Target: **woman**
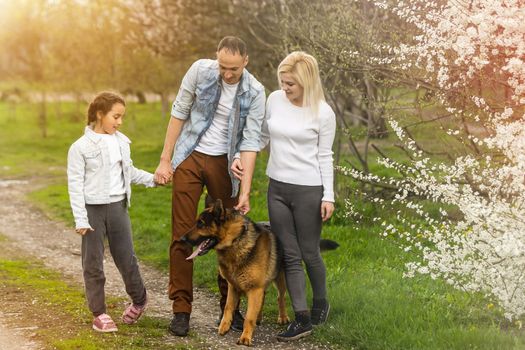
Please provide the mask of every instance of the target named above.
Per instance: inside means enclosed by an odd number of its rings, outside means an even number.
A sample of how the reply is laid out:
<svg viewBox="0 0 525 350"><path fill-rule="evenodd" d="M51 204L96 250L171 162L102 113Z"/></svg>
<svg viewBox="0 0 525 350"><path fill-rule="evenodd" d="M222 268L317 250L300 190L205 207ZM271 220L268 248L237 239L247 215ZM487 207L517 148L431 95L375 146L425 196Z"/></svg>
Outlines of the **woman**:
<svg viewBox="0 0 525 350"><path fill-rule="evenodd" d="M290 341L309 335L312 331L312 325L320 324L326 321L330 308L326 294L326 269L319 250L322 222L330 218L334 210L333 173L332 147L336 125L334 112L325 101L317 62L314 57L303 52L292 52L278 66L278 78L282 89L274 92L268 97L263 134L265 139L270 138L270 156L267 168L269 178L268 201L269 215L272 231L276 234L283 250L283 258L287 285L296 319L285 330L276 337L281 341ZM313 292L313 305L311 311L308 309L306 297L306 281L302 263L304 261Z"/></svg>

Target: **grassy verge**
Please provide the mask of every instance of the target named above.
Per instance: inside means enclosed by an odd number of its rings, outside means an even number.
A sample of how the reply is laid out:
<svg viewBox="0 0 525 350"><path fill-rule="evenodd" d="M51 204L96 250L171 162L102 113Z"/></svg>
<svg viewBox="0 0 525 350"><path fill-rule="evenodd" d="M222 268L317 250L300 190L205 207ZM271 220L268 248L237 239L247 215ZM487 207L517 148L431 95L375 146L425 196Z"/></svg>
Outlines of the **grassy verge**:
<svg viewBox="0 0 525 350"><path fill-rule="evenodd" d="M130 326L119 323L119 332L112 334L103 334L94 332L91 328L92 317L86 306L84 293L81 287L66 281L63 276L43 266L41 262L28 257L22 257L17 253L15 258L6 251L8 242L4 237L0 241L0 283L2 291L0 298L2 305L2 311L6 313L15 312L22 316L8 320L24 326L30 325L35 328L37 341L44 344L46 349L153 349L187 349L192 347L187 345L175 346L166 341L166 335L167 321L145 316L136 325ZM107 301L109 314L116 320L120 318L124 303L122 299L109 297Z"/></svg>
<svg viewBox="0 0 525 350"><path fill-rule="evenodd" d="M501 331L502 316L500 311L479 295L463 293L452 289L441 281L420 277L413 279L403 279L404 264L410 257L390 241L380 239L380 229L367 217L362 223L349 225L340 217L324 227L323 236L338 241L341 245L339 249L324 255L327 268L328 292L332 307L330 322L316 329L313 336L319 342L333 344L334 347L364 349L525 349L525 336L511 326L511 331ZM0 105L0 131L6 125L11 133L0 135L0 147L8 146L9 157L0 153L0 170L2 164L32 164L32 168L14 166L0 175L26 176L32 173L29 169L41 169L42 174L55 174L56 183L32 194L31 198L51 216L71 223L64 172L58 173L46 168L49 164L41 159L44 149L49 162L63 169L68 145L81 134L82 123L62 118L51 119L49 127L55 138L51 140L41 140L35 131L28 132L37 126L28 122L24 129L20 119L8 123ZM141 259L167 272L168 258L167 252L170 240L170 187L153 189L134 187L131 215L136 249ZM129 108L123 131L133 140L132 152L135 165L150 171L154 170L161 150L166 122L156 115L157 105L140 106L131 104ZM267 220L265 191L267 182L264 172L267 154L261 153L258 159L251 200L252 210L250 216L255 220ZM212 253L197 259L195 267L195 283L215 290L216 265L215 255ZM271 320L277 313L274 303L275 293L272 287L264 311ZM25 148L23 152L16 147L19 137ZM36 137L31 142L27 137ZM368 211L373 215L374 207ZM31 153L34 158L26 159Z"/></svg>

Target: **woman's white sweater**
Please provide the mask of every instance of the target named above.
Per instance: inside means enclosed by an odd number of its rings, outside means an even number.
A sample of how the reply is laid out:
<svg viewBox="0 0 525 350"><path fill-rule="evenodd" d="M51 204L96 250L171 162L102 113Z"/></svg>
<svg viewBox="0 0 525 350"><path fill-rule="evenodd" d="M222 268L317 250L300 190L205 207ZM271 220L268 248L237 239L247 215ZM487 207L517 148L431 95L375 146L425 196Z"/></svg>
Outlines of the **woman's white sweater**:
<svg viewBox="0 0 525 350"><path fill-rule="evenodd" d="M306 107L298 107L291 103L283 90L277 90L270 94L267 100L266 115L263 125L262 148L268 143L268 137L270 144L270 156L267 167L266 174L271 178L278 181L292 184L312 186L322 185L324 192L322 200L334 202L333 179L333 158L332 145L334 140L336 124L335 115L332 109L326 102L322 101L319 106L319 110L316 116L312 115L311 109Z"/></svg>

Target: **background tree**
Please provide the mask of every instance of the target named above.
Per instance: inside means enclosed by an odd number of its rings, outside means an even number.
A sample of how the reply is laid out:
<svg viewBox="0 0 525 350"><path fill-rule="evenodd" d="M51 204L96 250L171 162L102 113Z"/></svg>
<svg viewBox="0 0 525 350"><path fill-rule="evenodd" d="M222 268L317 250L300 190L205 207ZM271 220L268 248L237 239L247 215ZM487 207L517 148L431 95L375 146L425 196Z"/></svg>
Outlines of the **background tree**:
<svg viewBox="0 0 525 350"><path fill-rule="evenodd" d="M405 250L417 252L417 258L407 264L407 277L416 273L427 274L434 278L440 277L455 287L470 292L481 292L498 303L509 320L517 319L525 313L524 265L525 257L524 193L525 147L523 96L525 89L525 44L523 40L524 31L521 25L525 20L525 4L513 0L497 2L478 0L465 3L449 1L443 3L422 1L394 4L383 2L375 2L417 28L417 35L409 42L402 42L389 48L396 55L392 67L416 81L421 81L434 88L435 99L448 114L449 125L442 129L462 147L461 152L450 158L431 157L422 151L418 141L403 128L404 119L392 120L391 125L410 156L410 161L403 163L385 157L380 161L386 168L396 172L398 176L371 176L345 168L340 168L346 173L363 181L392 184L397 190L391 202L379 197L373 200L379 208L388 208L401 204L396 220L382 221L386 234L405 242ZM427 110L434 118L441 110ZM483 133L474 130L479 124ZM434 134L440 133L440 128L435 128ZM380 214L373 220L381 220Z"/></svg>
<svg viewBox="0 0 525 350"><path fill-rule="evenodd" d="M46 104L50 71L47 64L49 55L46 45L48 37L46 32L41 29L46 26L46 20L49 15L49 9L45 0L27 1L16 4L8 4L4 5L11 15L5 18L4 27L9 28L9 32L3 31L1 38L1 44L5 53L3 60L5 64L8 77L15 80L22 81L39 94L40 106L38 117L38 123L40 127L42 137L47 137L47 115Z"/></svg>

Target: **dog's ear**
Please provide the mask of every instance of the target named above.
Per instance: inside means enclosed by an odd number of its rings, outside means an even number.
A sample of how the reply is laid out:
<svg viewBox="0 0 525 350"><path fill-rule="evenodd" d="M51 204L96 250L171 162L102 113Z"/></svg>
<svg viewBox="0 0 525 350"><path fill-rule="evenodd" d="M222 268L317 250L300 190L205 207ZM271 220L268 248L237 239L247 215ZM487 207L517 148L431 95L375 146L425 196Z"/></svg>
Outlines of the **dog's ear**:
<svg viewBox="0 0 525 350"><path fill-rule="evenodd" d="M205 208L209 208L213 206L214 205L214 201L212 197L207 192L205 199Z"/></svg>
<svg viewBox="0 0 525 350"><path fill-rule="evenodd" d="M224 212L224 208L221 199L217 199L214 204L213 207L213 211L214 217L222 221L223 220Z"/></svg>

